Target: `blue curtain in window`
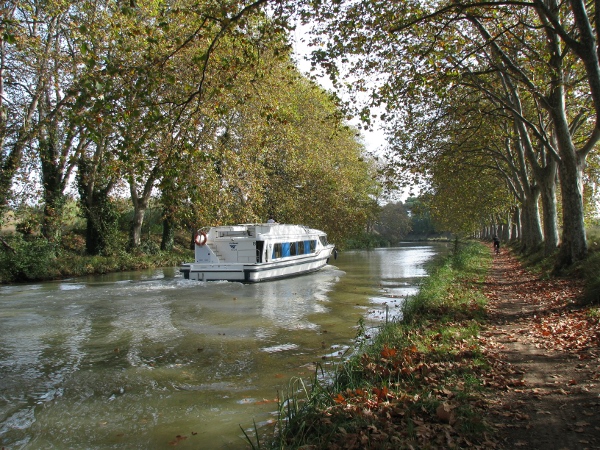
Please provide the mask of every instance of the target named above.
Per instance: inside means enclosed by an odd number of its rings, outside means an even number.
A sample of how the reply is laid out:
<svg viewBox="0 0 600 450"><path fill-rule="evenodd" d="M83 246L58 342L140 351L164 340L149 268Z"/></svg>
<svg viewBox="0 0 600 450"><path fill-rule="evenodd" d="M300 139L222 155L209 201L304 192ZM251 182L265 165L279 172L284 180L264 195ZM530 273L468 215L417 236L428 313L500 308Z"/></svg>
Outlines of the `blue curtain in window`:
<svg viewBox="0 0 600 450"><path fill-rule="evenodd" d="M282 257L289 257L290 255L290 243L282 243Z"/></svg>

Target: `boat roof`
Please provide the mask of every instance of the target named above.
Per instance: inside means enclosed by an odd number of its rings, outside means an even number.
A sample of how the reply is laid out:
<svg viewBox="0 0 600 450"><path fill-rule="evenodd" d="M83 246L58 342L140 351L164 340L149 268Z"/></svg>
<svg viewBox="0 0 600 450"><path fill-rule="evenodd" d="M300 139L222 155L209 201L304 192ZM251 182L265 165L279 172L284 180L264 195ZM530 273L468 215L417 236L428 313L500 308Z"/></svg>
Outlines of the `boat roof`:
<svg viewBox="0 0 600 450"><path fill-rule="evenodd" d="M290 234L325 234L323 231L311 228L307 226L296 224L268 223L250 223L248 224L224 225L211 227L211 231L224 233L231 232L241 232L249 230L257 234L283 235Z"/></svg>

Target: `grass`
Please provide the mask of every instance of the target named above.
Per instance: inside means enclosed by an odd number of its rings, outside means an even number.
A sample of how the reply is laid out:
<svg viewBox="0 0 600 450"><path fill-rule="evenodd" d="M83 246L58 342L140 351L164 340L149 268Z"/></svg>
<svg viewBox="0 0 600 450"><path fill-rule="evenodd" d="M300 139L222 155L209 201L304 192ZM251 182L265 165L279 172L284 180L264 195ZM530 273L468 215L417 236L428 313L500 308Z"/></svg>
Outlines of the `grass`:
<svg viewBox="0 0 600 450"><path fill-rule="evenodd" d="M355 354L339 365L332 374L317 373L310 382L294 380L280 405L280 417L272 439L261 448L297 449L344 448L401 448L448 445L443 439L450 438L456 443L482 441L486 429L474 401L485 388L480 381L488 366L478 344L479 324L484 318L485 299L475 287L482 281L491 263L491 255L487 247L473 242L462 244L456 252L433 267L416 295L406 302L403 309L403 321L383 325L376 336L370 340L358 335Z"/></svg>

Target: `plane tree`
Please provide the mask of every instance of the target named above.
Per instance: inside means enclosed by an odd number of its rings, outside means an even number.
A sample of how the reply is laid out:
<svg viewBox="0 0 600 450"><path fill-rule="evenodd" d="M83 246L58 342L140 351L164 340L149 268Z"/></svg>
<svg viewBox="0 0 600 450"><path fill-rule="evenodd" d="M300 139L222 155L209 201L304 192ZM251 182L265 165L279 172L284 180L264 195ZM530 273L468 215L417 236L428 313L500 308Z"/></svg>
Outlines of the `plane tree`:
<svg viewBox="0 0 600 450"><path fill-rule="evenodd" d="M402 202L391 202L382 206L380 214L374 227L374 230L380 234L382 238L386 239L392 245L398 244L408 234L412 231L411 222L411 218Z"/></svg>
<svg viewBox="0 0 600 450"><path fill-rule="evenodd" d="M361 228L375 209L373 197L376 191L371 164L364 157L354 129L346 126L335 99L291 69L288 43L282 35L286 25L259 10L267 1L189 2L184 0L158 4L145 1L65 4L46 2L16 3L2 19L2 105L3 180L11 186L26 149L36 156L31 173L41 173L48 221L44 228L49 239L58 239L60 208L67 182L77 167L77 186L87 226L87 250L91 253L109 252L117 217L110 197L115 186L127 186L134 211L131 230L131 247L139 246L144 215L151 197L159 192L167 228L182 222L190 226L203 222L262 220L272 213L288 220L331 229L332 236L343 237Z"/></svg>
<svg viewBox="0 0 600 450"><path fill-rule="evenodd" d="M269 177L268 188L265 193L267 212L279 220L304 223L327 230L330 236L340 242L354 234L360 233L373 214L373 205L378 189L375 179L375 171L371 161L366 157L364 147L357 138L357 130L348 126L340 112L337 101L329 94L311 82L298 78L297 82L285 89L286 102L275 113L272 119L280 123L275 134L269 137L273 150L264 164Z"/></svg>
<svg viewBox="0 0 600 450"><path fill-rule="evenodd" d="M139 246L145 211L171 159L181 159L177 152L184 148L191 149L199 134L206 136L203 123L204 104L219 110L220 100L235 83L235 78L251 71L250 67L256 63L260 48L270 45L260 22L247 20L216 40L223 30L223 14L227 12L228 5L216 6L209 2L205 4L177 2L160 6L152 3L137 2L134 8L116 9L113 13L115 18L106 29L112 38L107 41L114 46L108 64L97 64L96 82L106 79L107 95L103 95L103 103L109 102L116 131L117 167L127 183L134 212L132 223L130 244L133 248ZM102 61L102 54L94 54L95 59ZM194 152L188 155L194 159Z"/></svg>
<svg viewBox="0 0 600 450"><path fill-rule="evenodd" d="M69 50L72 43L66 37L70 28L67 5L54 2L34 1L8 2L3 4L0 28L0 141L2 145L0 179L0 203L4 208L8 203L17 173L21 170L23 175L19 183L28 182L28 178L35 170L39 170L45 203L43 233L52 242L58 241L60 233L59 223L65 198L64 191L74 166L72 157L83 148L78 128L70 125L66 118L66 104L70 100L69 85L75 80L78 60Z"/></svg>
<svg viewBox="0 0 600 450"><path fill-rule="evenodd" d="M369 163L363 156L363 147L357 140L356 131L346 125L332 96L301 76L287 53L285 59L263 54L264 64L256 68L250 80L239 78L235 88L221 105L223 112L216 118L213 143L195 169L199 182L192 182L188 191L187 212L198 224L211 225L222 223L264 221L270 217L282 222L304 224L324 229L339 243L348 236L364 227L365 221L372 213L373 195L377 189Z"/></svg>
<svg viewBox="0 0 600 450"><path fill-rule="evenodd" d="M46 84L43 73L50 56L43 51L51 44L39 39L34 29L28 29L21 13L25 3L17 2L4 2L0 10L0 146L0 206L2 213L9 202L14 179L21 167L23 154L27 149L36 128L35 113ZM38 48L39 64L34 68L25 62L35 59L36 53L28 51L30 47ZM30 80L34 83L30 86L25 80Z"/></svg>
<svg viewBox="0 0 600 450"><path fill-rule="evenodd" d="M327 37L313 54L336 82L342 74L349 73L354 76L353 88L370 91L372 104L363 109L364 115L369 113L369 106L385 104L389 110L403 110L408 114L417 112L428 98L434 99L449 92L467 71L470 76L499 71L526 92L549 117L551 126L545 135L537 136L557 163L560 171L563 227L561 251L558 265L568 265L585 256L587 248L583 220L581 179L584 161L598 140L596 99L598 87L597 48L593 18L595 13L594 6L578 2L563 3L535 1L516 4L509 2L488 2L484 4L467 2L439 2L434 4L364 0L357 2L340 2L321 4L310 12L319 15L318 35ZM492 56L486 66L481 66L482 58L473 57L483 50ZM454 80L450 82L448 75L454 75ZM345 64L345 71L339 68Z"/></svg>
<svg viewBox="0 0 600 450"><path fill-rule="evenodd" d="M507 147L510 138L508 134L502 137L503 129L499 124L505 119L493 105L475 99L467 108L467 102L459 103L454 107L450 105L433 120L426 137L419 134L415 135L425 144L427 158L420 160L422 174L427 177L430 211L438 229L449 230L465 235L471 235L480 229L482 223L497 223L499 217L505 218L515 204L514 195L510 188L511 182L516 184L522 189L513 156ZM539 215L536 215L538 232L540 236ZM529 189L530 182L526 177L523 181ZM392 145L399 144L392 140Z"/></svg>

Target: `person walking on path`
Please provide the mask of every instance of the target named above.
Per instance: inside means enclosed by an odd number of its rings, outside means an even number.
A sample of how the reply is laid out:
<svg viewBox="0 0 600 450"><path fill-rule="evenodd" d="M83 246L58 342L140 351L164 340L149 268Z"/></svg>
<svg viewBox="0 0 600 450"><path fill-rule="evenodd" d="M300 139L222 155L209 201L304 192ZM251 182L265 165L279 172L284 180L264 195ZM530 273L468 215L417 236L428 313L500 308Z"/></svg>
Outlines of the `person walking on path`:
<svg viewBox="0 0 600 450"><path fill-rule="evenodd" d="M500 248L500 241L497 235L494 235L493 238L494 253L499 254Z"/></svg>

